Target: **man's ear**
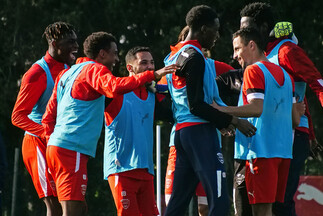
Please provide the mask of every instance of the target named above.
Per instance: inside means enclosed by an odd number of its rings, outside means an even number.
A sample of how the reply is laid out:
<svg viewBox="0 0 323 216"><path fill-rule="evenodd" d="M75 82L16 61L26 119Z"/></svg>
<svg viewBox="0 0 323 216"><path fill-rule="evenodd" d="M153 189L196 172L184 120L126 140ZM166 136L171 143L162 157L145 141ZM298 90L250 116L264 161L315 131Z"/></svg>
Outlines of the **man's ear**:
<svg viewBox="0 0 323 216"><path fill-rule="evenodd" d="M132 65L128 64L127 63L126 67L128 71L129 72L133 72L133 70Z"/></svg>
<svg viewBox="0 0 323 216"><path fill-rule="evenodd" d="M204 24L201 28L201 32L204 33L206 33L207 29L207 26L205 25Z"/></svg>
<svg viewBox="0 0 323 216"><path fill-rule="evenodd" d="M57 48L57 44L55 40L53 40L49 43L56 49Z"/></svg>
<svg viewBox="0 0 323 216"><path fill-rule="evenodd" d="M129 73L129 76L133 76L136 75L136 74L133 69L133 66L131 64L127 64L126 67Z"/></svg>
<svg viewBox="0 0 323 216"><path fill-rule="evenodd" d="M254 42L256 41L250 40L248 44L248 45L250 49L255 50L257 48L257 44Z"/></svg>
<svg viewBox="0 0 323 216"><path fill-rule="evenodd" d="M98 54L101 58L105 57L106 53L107 52L103 49L100 49L99 53Z"/></svg>

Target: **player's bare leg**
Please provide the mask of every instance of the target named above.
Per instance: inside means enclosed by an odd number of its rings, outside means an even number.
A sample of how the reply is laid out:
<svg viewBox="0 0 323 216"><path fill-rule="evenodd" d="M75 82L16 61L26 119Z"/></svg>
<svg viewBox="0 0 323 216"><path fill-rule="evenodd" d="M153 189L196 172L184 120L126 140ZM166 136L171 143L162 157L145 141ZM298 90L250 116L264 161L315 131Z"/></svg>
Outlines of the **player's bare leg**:
<svg viewBox="0 0 323 216"><path fill-rule="evenodd" d="M274 215L272 213L272 203L260 203L256 204L252 204L252 208L253 216L270 216Z"/></svg>
<svg viewBox="0 0 323 216"><path fill-rule="evenodd" d="M62 209L60 204L57 198L58 197L50 196L48 197L43 198L43 200L46 206L47 212L46 216L62 216Z"/></svg>

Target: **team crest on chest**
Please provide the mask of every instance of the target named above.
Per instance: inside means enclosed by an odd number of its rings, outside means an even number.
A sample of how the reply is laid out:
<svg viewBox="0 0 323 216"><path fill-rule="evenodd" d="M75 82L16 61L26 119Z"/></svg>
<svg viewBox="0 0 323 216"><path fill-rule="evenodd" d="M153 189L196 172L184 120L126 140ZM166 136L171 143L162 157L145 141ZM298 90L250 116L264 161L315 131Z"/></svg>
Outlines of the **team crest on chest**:
<svg viewBox="0 0 323 216"><path fill-rule="evenodd" d="M130 200L128 199L122 199L121 202L123 209L128 209L130 205Z"/></svg>

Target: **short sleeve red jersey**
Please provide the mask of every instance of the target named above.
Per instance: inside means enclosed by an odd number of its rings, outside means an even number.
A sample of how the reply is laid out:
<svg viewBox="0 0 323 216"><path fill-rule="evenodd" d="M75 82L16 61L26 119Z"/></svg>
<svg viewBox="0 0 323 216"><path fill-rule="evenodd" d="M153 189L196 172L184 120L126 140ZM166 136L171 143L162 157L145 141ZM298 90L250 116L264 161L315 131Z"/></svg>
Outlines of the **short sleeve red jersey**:
<svg viewBox="0 0 323 216"><path fill-rule="evenodd" d="M248 66L245 70L243 80L243 102L244 104L248 104L250 100L255 99L264 99L265 91L265 82L264 75L262 71L258 65L254 64ZM270 62L261 61L266 67L268 69L279 85L283 85L284 83L284 76L282 68ZM293 93L294 91L294 82L292 78L291 76L291 78L293 85Z"/></svg>

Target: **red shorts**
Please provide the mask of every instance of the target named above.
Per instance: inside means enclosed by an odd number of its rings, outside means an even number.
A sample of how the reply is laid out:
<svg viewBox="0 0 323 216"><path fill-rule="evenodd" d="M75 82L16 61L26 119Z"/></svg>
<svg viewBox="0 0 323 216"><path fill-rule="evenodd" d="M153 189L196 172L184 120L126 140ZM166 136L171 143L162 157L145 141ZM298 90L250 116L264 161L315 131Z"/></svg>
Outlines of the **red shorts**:
<svg viewBox="0 0 323 216"><path fill-rule="evenodd" d="M167 167L165 179L165 197L166 205L167 205L173 190L173 182L175 169L176 159L176 150L175 146L171 146L169 150L168 162ZM201 182L200 181L196 189L196 194L199 198L200 202L198 203L203 204L205 204L205 201L201 201L203 200L206 199L206 194L201 184ZM205 197L205 198L201 198L204 197Z"/></svg>
<svg viewBox="0 0 323 216"><path fill-rule="evenodd" d="M51 188L54 183L52 177L48 172L46 160L46 144L38 137L27 134L25 134L22 145L22 154L24 163L28 171L31 176L33 183L39 197L42 198L50 196L57 196L56 193L55 188Z"/></svg>
<svg viewBox="0 0 323 216"><path fill-rule="evenodd" d="M87 168L88 156L74 151L51 145L47 147L46 156L47 161L50 173L52 174L57 190L57 194L59 201L73 200L80 201L84 201L87 185L88 178L87 175Z"/></svg>
<svg viewBox="0 0 323 216"><path fill-rule="evenodd" d="M159 215L155 200L154 189L154 185L153 178L149 180L145 180L133 178L129 177L129 173L127 176L117 175L119 174L113 174L108 177L110 188L114 199L118 214L118 216L130 216L139 215L146 216Z"/></svg>
<svg viewBox="0 0 323 216"><path fill-rule="evenodd" d="M280 202L284 202L284 198L288 176L290 163L290 159L278 158L257 158L252 160L252 164L254 175L250 170L251 165L248 160L246 164L246 169L245 180L250 204L263 203L273 203L276 201Z"/></svg>

